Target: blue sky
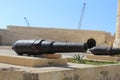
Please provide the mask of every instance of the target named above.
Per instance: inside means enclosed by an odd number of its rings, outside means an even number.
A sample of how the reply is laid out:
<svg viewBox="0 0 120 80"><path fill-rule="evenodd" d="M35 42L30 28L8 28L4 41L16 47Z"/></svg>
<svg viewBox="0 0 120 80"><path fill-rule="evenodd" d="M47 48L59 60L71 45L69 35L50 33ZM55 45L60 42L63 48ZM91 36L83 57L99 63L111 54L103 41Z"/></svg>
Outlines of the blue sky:
<svg viewBox="0 0 120 80"><path fill-rule="evenodd" d="M8 24L9 25L17 25L26 26L26 21L25 23L24 17L26 17L30 24L30 26L41 27L57 28L74 29L78 29L78 26L82 9L83 4L85 1L86 5L84 16L81 27L81 29L94 30L100 30L108 32L114 33L116 29L116 24L117 8L117 4L118 0L0 0L0 28L6 28Z"/></svg>

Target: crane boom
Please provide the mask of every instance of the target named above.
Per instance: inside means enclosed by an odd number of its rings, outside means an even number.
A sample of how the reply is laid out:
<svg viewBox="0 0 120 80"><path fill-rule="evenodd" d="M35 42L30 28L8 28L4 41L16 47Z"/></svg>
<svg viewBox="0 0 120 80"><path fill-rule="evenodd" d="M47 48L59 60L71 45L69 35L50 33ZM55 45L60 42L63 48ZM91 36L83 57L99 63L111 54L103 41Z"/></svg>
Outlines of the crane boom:
<svg viewBox="0 0 120 80"><path fill-rule="evenodd" d="M26 17L24 17L24 21L25 20L28 27L30 26L30 25Z"/></svg>
<svg viewBox="0 0 120 80"><path fill-rule="evenodd" d="M79 24L78 25L78 29L81 29L81 27L84 15L86 4L87 3L83 3L82 11L80 17Z"/></svg>

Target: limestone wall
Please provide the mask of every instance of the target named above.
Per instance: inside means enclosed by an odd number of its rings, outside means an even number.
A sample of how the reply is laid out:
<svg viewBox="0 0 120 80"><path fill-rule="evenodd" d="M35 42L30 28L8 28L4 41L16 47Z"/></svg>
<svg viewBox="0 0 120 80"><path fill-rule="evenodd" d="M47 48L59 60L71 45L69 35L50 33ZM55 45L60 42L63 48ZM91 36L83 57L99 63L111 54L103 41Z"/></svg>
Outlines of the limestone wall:
<svg viewBox="0 0 120 80"><path fill-rule="evenodd" d="M9 38L14 38L7 42L5 40L4 43L12 43L16 41L18 39L47 39L59 41L63 41L74 42L87 42L88 39L92 38L96 40L97 45L104 44L105 40L105 32L101 31L97 31L83 30L73 30L63 29L47 28L35 28L31 27L15 26L8 26L7 31L8 32L13 33L11 37Z"/></svg>
<svg viewBox="0 0 120 80"><path fill-rule="evenodd" d="M1 29L0 28L1 41L1 45L9 45L9 42L10 44L13 38L11 38L16 36L11 34L13 34L13 33L7 30Z"/></svg>
<svg viewBox="0 0 120 80"><path fill-rule="evenodd" d="M8 30L0 29L1 41L1 45L12 45L16 40L21 39L25 39L25 35L26 37L29 36L24 34L24 35L23 35L19 33Z"/></svg>
<svg viewBox="0 0 120 80"><path fill-rule="evenodd" d="M111 35L110 33L106 33L106 35L105 40L108 45L112 46L113 44L114 38L115 40L115 35Z"/></svg>

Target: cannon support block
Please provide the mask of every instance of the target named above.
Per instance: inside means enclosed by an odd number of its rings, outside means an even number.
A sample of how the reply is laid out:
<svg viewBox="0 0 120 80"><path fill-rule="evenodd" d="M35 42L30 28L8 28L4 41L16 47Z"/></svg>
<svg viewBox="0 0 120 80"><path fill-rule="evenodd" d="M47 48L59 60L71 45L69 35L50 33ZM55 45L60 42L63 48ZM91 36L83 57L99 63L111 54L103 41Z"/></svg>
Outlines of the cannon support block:
<svg viewBox="0 0 120 80"><path fill-rule="evenodd" d="M67 65L67 60L63 58L55 59L49 59L43 58L31 57L23 56L9 55L10 56L6 55L0 55L0 63L4 63L9 64L22 66L33 67L47 66L56 66Z"/></svg>

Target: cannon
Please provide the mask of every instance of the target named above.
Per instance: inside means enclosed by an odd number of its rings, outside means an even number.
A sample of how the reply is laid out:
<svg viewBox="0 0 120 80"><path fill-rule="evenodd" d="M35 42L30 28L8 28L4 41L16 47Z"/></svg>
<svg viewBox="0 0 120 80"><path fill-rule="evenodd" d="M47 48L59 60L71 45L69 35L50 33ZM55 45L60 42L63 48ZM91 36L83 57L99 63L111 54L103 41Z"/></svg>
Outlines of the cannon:
<svg viewBox="0 0 120 80"><path fill-rule="evenodd" d="M85 43L81 43L67 42L59 42L53 41L39 40L19 40L17 41L13 44L12 49L19 55L27 54L30 55L34 55L49 54L60 53L75 52L86 52L87 50L87 44Z"/></svg>
<svg viewBox="0 0 120 80"><path fill-rule="evenodd" d="M89 50L92 54L97 55L116 55L120 54L120 48L107 47L103 46L98 46L94 47Z"/></svg>

